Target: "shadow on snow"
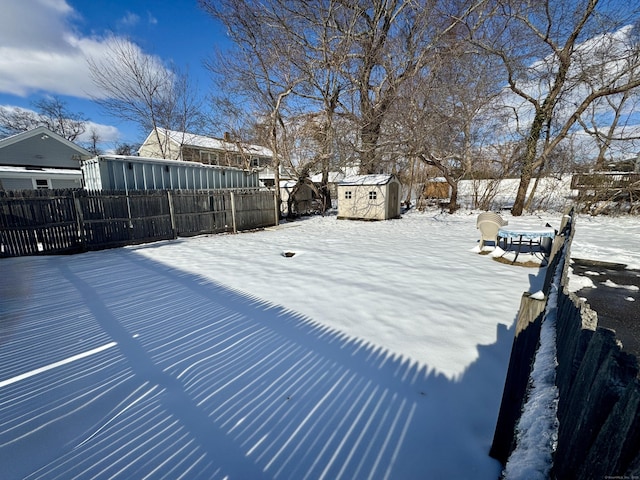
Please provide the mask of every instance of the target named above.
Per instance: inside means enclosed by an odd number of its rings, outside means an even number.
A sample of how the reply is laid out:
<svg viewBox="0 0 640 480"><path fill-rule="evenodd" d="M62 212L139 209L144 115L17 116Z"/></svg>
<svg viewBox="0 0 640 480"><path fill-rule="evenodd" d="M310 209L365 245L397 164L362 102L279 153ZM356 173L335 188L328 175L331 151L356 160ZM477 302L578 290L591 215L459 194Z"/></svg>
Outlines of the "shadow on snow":
<svg viewBox="0 0 640 480"><path fill-rule="evenodd" d="M0 460L5 478L145 478L323 478L497 478L500 465L488 457L512 341L512 331L499 325L496 344L478 347L479 357L456 382L421 366L284 309L149 260L128 249L64 257L34 257L6 262L12 280L4 279L1 353L0 386ZM19 376L28 370L35 373L25 379ZM10 284L13 297L5 296Z"/></svg>

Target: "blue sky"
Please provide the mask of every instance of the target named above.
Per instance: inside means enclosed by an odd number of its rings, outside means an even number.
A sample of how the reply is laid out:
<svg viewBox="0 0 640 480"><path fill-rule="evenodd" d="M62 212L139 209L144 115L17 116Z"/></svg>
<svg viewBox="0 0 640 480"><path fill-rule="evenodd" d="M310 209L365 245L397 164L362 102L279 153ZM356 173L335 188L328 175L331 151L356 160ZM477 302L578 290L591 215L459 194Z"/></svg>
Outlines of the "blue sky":
<svg viewBox="0 0 640 480"><path fill-rule="evenodd" d="M93 122L107 149L119 142L139 142L146 136L134 125L126 124L104 114L89 97L96 93L88 73L86 54L98 59L105 49L105 40L111 35L126 38L137 44L145 54L157 56L166 64L173 63L182 71L187 71L201 95L205 96L211 87L210 75L202 64L216 46L224 46L226 39L225 29L198 7L196 0L161 1L125 0L3 0L3 13L0 17L0 105L31 108L34 101L49 95L57 95L65 101L70 111L81 112Z"/></svg>
<svg viewBox="0 0 640 480"><path fill-rule="evenodd" d="M117 143L137 143L142 141L148 132L143 132L135 125L124 123L103 113L89 97L98 93L90 78L86 58L87 54L98 60L106 52L106 39L113 35L130 40L139 46L145 54L156 56L166 64L173 63L182 71L188 71L196 91L203 97L210 93L212 86L209 72L203 67L203 61L218 47L229 46L224 28L198 7L197 0L160 0L152 2L143 0L2 0L2 14L0 18L0 105L33 108L33 102L50 95L57 95L65 101L70 111L83 113L92 123L103 142L100 148L107 151L113 149ZM88 134L79 140L88 141ZM622 8L630 9L626 3ZM612 0L614 6L619 0Z"/></svg>

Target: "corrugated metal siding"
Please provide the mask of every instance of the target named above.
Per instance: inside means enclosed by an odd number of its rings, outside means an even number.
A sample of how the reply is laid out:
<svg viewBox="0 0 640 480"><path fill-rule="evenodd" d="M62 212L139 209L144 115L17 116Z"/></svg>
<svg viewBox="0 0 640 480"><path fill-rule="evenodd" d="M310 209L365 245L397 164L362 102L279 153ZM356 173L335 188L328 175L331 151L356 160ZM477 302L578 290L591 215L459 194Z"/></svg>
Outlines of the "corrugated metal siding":
<svg viewBox="0 0 640 480"><path fill-rule="evenodd" d="M85 179L86 189L93 190L202 190L228 188L256 188L260 186L257 172L250 172L231 167L221 167L205 165L197 163L166 160L140 159L133 157L97 157L83 163L82 169Z"/></svg>

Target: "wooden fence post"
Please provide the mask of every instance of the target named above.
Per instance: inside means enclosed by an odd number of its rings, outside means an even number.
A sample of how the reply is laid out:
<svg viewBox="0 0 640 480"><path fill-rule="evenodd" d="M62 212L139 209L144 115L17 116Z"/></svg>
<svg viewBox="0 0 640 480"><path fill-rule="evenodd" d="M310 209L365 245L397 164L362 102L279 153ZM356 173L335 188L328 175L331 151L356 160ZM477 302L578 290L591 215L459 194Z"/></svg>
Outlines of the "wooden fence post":
<svg viewBox="0 0 640 480"><path fill-rule="evenodd" d="M276 191L274 189L274 196L273 194L274 204L275 221L274 226L278 226L279 223L280 211L277 199L278 199L278 196Z"/></svg>
<svg viewBox="0 0 640 480"><path fill-rule="evenodd" d="M77 228L77 234L79 243L84 249L86 241L84 233L84 218L79 198L77 197L76 192L72 192L72 196L74 204L76 216Z"/></svg>
<svg viewBox="0 0 640 480"><path fill-rule="evenodd" d="M173 235L174 239L178 237L178 232L177 232L175 219L174 210L173 197L170 190L167 190L167 196L169 208L171 226L173 231Z"/></svg>
<svg viewBox="0 0 640 480"><path fill-rule="evenodd" d="M516 324L512 349L494 436L489 455L505 465L514 447L515 428L520 417L522 406L525 402L528 383L539 341L541 327L546 305L546 300L533 299L528 292L522 296Z"/></svg>
<svg viewBox="0 0 640 480"><path fill-rule="evenodd" d="M230 194L232 217L233 233L237 233L236 215L235 200L235 196L233 191L231 191Z"/></svg>

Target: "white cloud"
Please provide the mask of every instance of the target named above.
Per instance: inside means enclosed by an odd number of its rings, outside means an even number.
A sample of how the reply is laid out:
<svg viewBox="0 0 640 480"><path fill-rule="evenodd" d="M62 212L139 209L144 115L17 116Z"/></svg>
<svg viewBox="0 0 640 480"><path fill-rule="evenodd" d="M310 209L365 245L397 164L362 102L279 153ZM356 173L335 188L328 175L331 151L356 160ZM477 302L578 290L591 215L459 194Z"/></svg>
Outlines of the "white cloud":
<svg viewBox="0 0 640 480"><path fill-rule="evenodd" d="M570 119L579 104L593 91L612 84L620 84L629 80L632 75L637 75L638 67L632 68L627 50L632 43L633 26L626 26L616 31L595 36L576 46L571 67L568 73L567 88L555 107L554 114L557 124L562 125ZM531 104L505 86L501 93L486 109L488 121L500 111L500 122L491 123L493 132L499 139L510 140L528 135L535 112ZM613 158L628 158L640 150L640 141L632 137L638 137L640 130L640 122L637 114L640 96L636 93L625 100L614 136L617 140L612 142L608 154ZM550 88L549 81L554 78L559 64L552 54L529 65L522 73L522 77L518 82L519 89L540 102L547 96ZM596 122L601 132L606 132L613 119L613 112L609 101L615 104L621 100L622 94L594 101L581 117L591 128L591 122ZM586 157L592 157L597 150L597 143L576 122L570 132L570 140L575 148L586 153Z"/></svg>
<svg viewBox="0 0 640 480"><path fill-rule="evenodd" d="M0 47L0 92L26 97L31 94L39 91L85 98L89 98L91 94L98 94L89 76L89 72L83 51L78 49L60 50L49 50L33 48L22 48Z"/></svg>
<svg viewBox="0 0 640 480"><path fill-rule="evenodd" d="M109 144L119 142L121 139L121 134L117 128L113 126L101 124L90 121L86 123L86 131L78 138L78 142L91 143L91 136L93 132L97 133L99 140L101 144Z"/></svg>
<svg viewBox="0 0 640 480"><path fill-rule="evenodd" d="M0 44L4 48L15 48L29 50L49 49L56 50L64 50L69 48L60 33L69 30L68 22L74 15L73 9L63 0L34 0L30 1L12 0L4 0L2 7L2 15L0 15Z"/></svg>
<svg viewBox="0 0 640 480"><path fill-rule="evenodd" d="M64 0L4 0L2 15L0 15L0 92L25 97L33 94L44 93L82 98L101 97L103 95L92 82L87 61L88 57L98 60L106 56L112 37L84 36L78 32L73 22L81 16ZM139 21L139 16L127 12L122 21L132 25Z"/></svg>
<svg viewBox="0 0 640 480"><path fill-rule="evenodd" d="M119 24L124 27L132 27L137 25L140 21L140 16L131 12L126 12L125 16L119 20Z"/></svg>
<svg viewBox="0 0 640 480"><path fill-rule="evenodd" d="M76 143L90 143L92 133L94 132L98 134L100 144L111 144L116 143L122 140L122 135L118 128L114 126L98 123L91 121L87 121L85 124L85 132L79 136ZM39 115L37 112L29 108L16 107L11 105L0 105L0 108L4 109L10 112L15 111L20 111L33 114L35 116Z"/></svg>

